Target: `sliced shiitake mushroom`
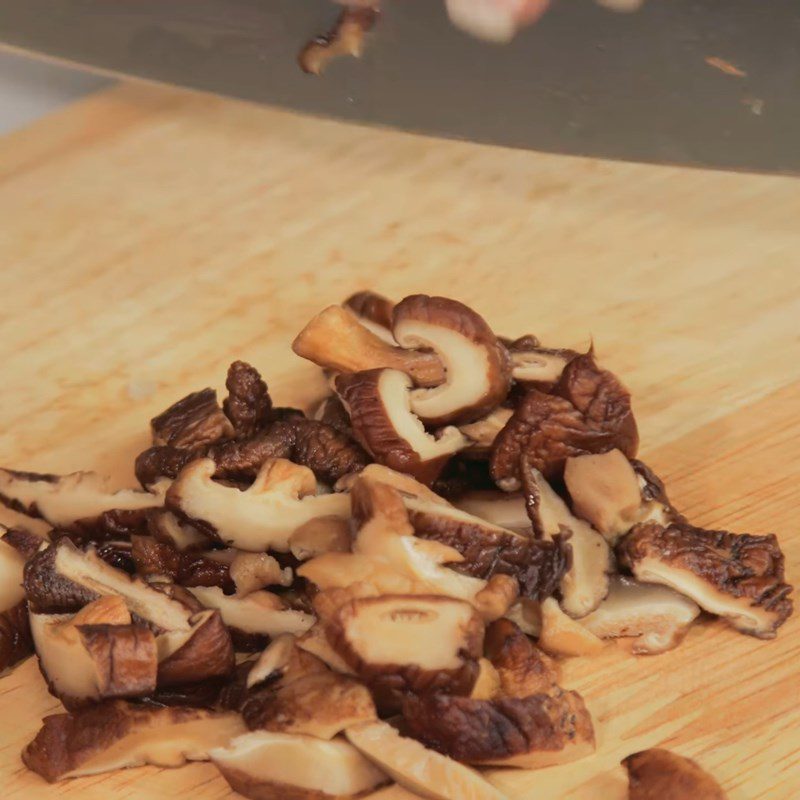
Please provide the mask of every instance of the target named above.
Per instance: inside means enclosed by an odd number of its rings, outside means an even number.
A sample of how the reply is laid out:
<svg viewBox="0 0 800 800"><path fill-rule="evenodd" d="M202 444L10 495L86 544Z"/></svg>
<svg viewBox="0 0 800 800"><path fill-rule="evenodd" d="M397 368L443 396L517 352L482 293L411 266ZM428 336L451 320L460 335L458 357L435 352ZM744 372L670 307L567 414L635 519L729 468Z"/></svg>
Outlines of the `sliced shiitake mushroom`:
<svg viewBox="0 0 800 800"><path fill-rule="evenodd" d="M452 456L469 445L469 440L454 426L445 427L435 436L426 431L420 419L413 412L410 405L412 380L406 373L392 369L377 369L340 375L336 379L336 390L350 414L354 435L376 461L393 469L410 474L423 483L431 484Z"/></svg>
<svg viewBox="0 0 800 800"><path fill-rule="evenodd" d="M401 736L398 731L386 722L376 722L353 727L346 731L347 738L354 746L404 788L430 800L506 800L505 796L485 780L479 773L425 746L414 739Z"/></svg>
<svg viewBox="0 0 800 800"><path fill-rule="evenodd" d="M166 509L155 509L148 513L148 531L157 541L168 544L180 552L200 550L207 550L210 546L212 540L205 534L195 528Z"/></svg>
<svg viewBox="0 0 800 800"><path fill-rule="evenodd" d="M582 620L575 620L565 613L554 598L548 598L542 601L540 608L541 618L541 627L538 639L538 644L543 650L552 655L571 657L578 656L595 655L603 650L605 644L601 639L582 624Z"/></svg>
<svg viewBox="0 0 800 800"><path fill-rule="evenodd" d="M296 735L267 731L257 731L238 736L228 746L211 750L211 759L234 790L253 800L348 800L366 795L389 781L386 775L354 747L341 739L327 741L310 736Z"/></svg>
<svg viewBox="0 0 800 800"><path fill-rule="evenodd" d="M628 773L629 785L629 800L701 800L726 800L726 795L718 783L693 760L662 749L655 748L635 753L625 758L622 762Z"/></svg>
<svg viewBox="0 0 800 800"><path fill-rule="evenodd" d="M236 587L236 593L242 596L269 586L275 586L290 587L293 581L293 573L291 567L282 568L279 562L272 556L266 553L236 552L229 566L229 574Z"/></svg>
<svg viewBox="0 0 800 800"><path fill-rule="evenodd" d="M528 516L525 498L521 493L515 493L487 490L475 490L459 496L453 503L459 509L499 527L527 536L531 536L531 522Z"/></svg>
<svg viewBox="0 0 800 800"><path fill-rule="evenodd" d="M44 718L42 728L21 753L26 766L50 782L149 764L164 767L177 767L188 761L208 760L210 750L224 745L246 730L239 714L180 707L135 706L120 700L112 700L71 713L50 715Z"/></svg>
<svg viewBox="0 0 800 800"><path fill-rule="evenodd" d="M33 652L25 593L22 585L25 558L19 551L6 541L4 537L0 542L0 673L13 665ZM4 527L0 525L0 530L5 531Z"/></svg>
<svg viewBox="0 0 800 800"><path fill-rule="evenodd" d="M386 297L371 291L360 291L347 298L341 305L354 314L362 325L391 345L397 345L391 332L393 312L396 304Z"/></svg>
<svg viewBox="0 0 800 800"><path fill-rule="evenodd" d="M309 521L295 531L289 539L289 546L291 554L299 561L304 561L324 553L339 552L346 552L350 550L351 540L349 521L338 517L319 517Z"/></svg>
<svg viewBox="0 0 800 800"><path fill-rule="evenodd" d="M566 504L552 488L539 471L532 468L527 463L521 468L535 534L548 540L560 533L569 533L568 541L572 555L572 563L560 582L561 606L572 617L579 618L594 610L608 593L609 577L613 564L612 552L604 538L587 523L572 514Z"/></svg>
<svg viewBox="0 0 800 800"><path fill-rule="evenodd" d="M700 610L693 601L663 585L644 583L622 576L612 576L609 593L596 610L580 620L580 624L587 630L602 638L635 637L631 651L638 654L657 654L673 648L680 643Z"/></svg>
<svg viewBox="0 0 800 800"><path fill-rule="evenodd" d="M580 354L574 351L566 349L555 349L542 347L537 338L529 335L521 337L507 345L512 369L512 376L515 382L521 384L527 388L534 388L545 391L550 390L559 380L567 364Z"/></svg>
<svg viewBox="0 0 800 800"><path fill-rule="evenodd" d="M109 511L130 512L139 512L162 505L164 485L153 487L154 492L126 489L113 492L108 488L106 481L93 472L78 472L62 476L0 469L0 501L14 509L35 517L41 517L54 527L67 530L80 523L89 524ZM146 519L142 516L142 524Z"/></svg>
<svg viewBox="0 0 800 800"><path fill-rule="evenodd" d="M274 637L285 633L302 634L312 626L315 620L313 616L302 611L288 607L278 595L265 591L255 591L244 596L234 595L226 595L217 587L193 587L189 590L205 607L219 610L226 625L235 630L245 633Z"/></svg>
<svg viewBox="0 0 800 800"><path fill-rule="evenodd" d="M253 484L244 491L214 481L215 463L210 459L200 459L184 468L167 493L166 502L168 507L214 537L241 550L260 552L270 549L288 553L290 536L299 528L315 517L349 517L349 498L342 494L317 494L316 478L310 469L283 459L268 460L262 466Z"/></svg>
<svg viewBox="0 0 800 800"><path fill-rule="evenodd" d="M445 368L445 381L436 387L413 389L410 399L411 409L427 425L442 425L456 422L467 423L478 419L502 403L511 388L511 369L507 352L483 318L470 308L449 298L414 295L405 298L393 310L393 335L400 345L407 348L430 348L437 354Z"/></svg>
<svg viewBox="0 0 800 800"><path fill-rule="evenodd" d="M739 631L761 638L773 638L792 611L792 601L788 596L793 588L784 582L784 558L774 534L759 536L701 529L685 523L676 522L666 527L651 522L638 525L617 545L621 562L642 582L663 584L690 598L706 611L724 618Z"/></svg>
<svg viewBox="0 0 800 800"><path fill-rule="evenodd" d="M403 722L408 733L426 746L462 763L535 769L573 761L594 753L595 740L591 718L580 695L559 690L549 694L537 694L523 698L499 696L491 701L437 694L420 697L409 695L403 703Z"/></svg>
<svg viewBox="0 0 800 800"><path fill-rule="evenodd" d="M152 442L154 446L170 446L178 448L193 449L203 447L234 435L234 428L217 401L216 392L211 387L188 395L175 403L163 412L151 420Z"/></svg>
<svg viewBox="0 0 800 800"><path fill-rule="evenodd" d="M339 653L331 646L323 623L319 622L304 634L296 639L296 647L314 656L335 672L353 675L353 671Z"/></svg>
<svg viewBox="0 0 800 800"><path fill-rule="evenodd" d="M327 632L331 643L357 675L364 680L373 692L379 706L384 710L398 708L405 693L440 691L468 696L478 676L477 660L482 652L484 627L474 608L468 602L439 596L408 596L395 595L355 599L343 605L329 622Z"/></svg>
<svg viewBox="0 0 800 800"><path fill-rule="evenodd" d="M513 409L503 406L498 406L486 415L472 422L459 425L459 430L471 440L472 444L464 451L464 455L477 458L488 457L492 446L497 436L510 419L513 413Z"/></svg>
<svg viewBox="0 0 800 800"><path fill-rule="evenodd" d="M445 380L445 370L440 360L434 353L392 346L362 325L352 312L339 306L330 306L313 318L293 341L292 348L296 354L325 368L344 373L351 373L386 368L398 370L408 374L418 386L437 386Z"/></svg>

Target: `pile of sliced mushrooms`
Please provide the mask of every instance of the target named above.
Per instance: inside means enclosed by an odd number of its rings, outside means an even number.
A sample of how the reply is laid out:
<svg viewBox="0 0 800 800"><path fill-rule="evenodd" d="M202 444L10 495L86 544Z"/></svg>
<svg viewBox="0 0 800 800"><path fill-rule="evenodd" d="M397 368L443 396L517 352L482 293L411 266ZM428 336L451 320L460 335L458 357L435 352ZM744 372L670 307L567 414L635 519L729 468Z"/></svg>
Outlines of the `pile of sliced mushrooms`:
<svg viewBox="0 0 800 800"><path fill-rule="evenodd" d="M479 314L456 300L415 294L397 303L365 291L319 313L295 338L293 350L326 370L331 391L310 414L275 406L258 371L241 361L230 366L222 405L211 388L190 394L151 420L152 444L134 464L142 488L113 491L91 471L59 476L0 469L0 498L31 522L5 531L0 542L0 670L35 652L42 676L66 711L49 716L21 756L28 767L50 782L145 764L168 766L210 759L237 793L259 800L322 800L360 797L393 782L433 800L496 799L503 796L480 771L483 767L536 769L579 759L595 751L593 722L581 696L559 685L559 658L593 655L623 637L637 654L656 654L678 646L702 610L755 638L771 638L792 611L776 536L737 534L694 527L671 505L661 481L637 458L638 436L629 393L615 375L598 365L594 353L544 347L533 335L512 340L497 336ZM668 797L721 798L723 792L696 764L664 751L646 751L628 757L632 797Z"/></svg>

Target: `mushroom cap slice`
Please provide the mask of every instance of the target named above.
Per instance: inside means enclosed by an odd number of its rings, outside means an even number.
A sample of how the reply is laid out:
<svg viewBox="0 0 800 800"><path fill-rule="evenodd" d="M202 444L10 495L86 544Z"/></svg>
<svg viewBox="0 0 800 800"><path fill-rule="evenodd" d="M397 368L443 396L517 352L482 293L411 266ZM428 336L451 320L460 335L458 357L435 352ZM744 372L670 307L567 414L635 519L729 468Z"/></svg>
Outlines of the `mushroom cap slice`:
<svg viewBox="0 0 800 800"><path fill-rule="evenodd" d="M376 722L353 727L346 731L347 738L356 748L388 774L401 786L429 800L506 800L505 796L491 785L477 772L441 754L427 748L418 741L401 736L396 729L384 722Z"/></svg>
<svg viewBox="0 0 800 800"><path fill-rule="evenodd" d="M578 356L577 352L571 350L544 348L531 342L526 345L522 339L511 344L508 348L513 380L526 386L544 390L551 388L557 383L568 363L574 358Z"/></svg>
<svg viewBox="0 0 800 800"><path fill-rule="evenodd" d="M350 310L337 306L330 306L314 317L298 335L292 343L292 349L296 354L325 368L344 373L351 373L374 369L389 368L406 372L419 386L435 386L445 381L445 370L439 358L433 353L407 349L393 346L364 326Z"/></svg>
<svg viewBox="0 0 800 800"><path fill-rule="evenodd" d="M159 493L125 489L113 492L109 489L105 480L93 472L77 472L62 476L0 469L0 501L19 511L32 516L43 518L55 528L67 529L82 521L96 519L109 510L130 511L139 511L160 506L163 500Z"/></svg>
<svg viewBox="0 0 800 800"><path fill-rule="evenodd" d="M502 694L508 697L524 698L536 694L551 694L557 687L557 671L553 661L538 649L524 633L511 620L503 619L493 623L487 628L485 642L485 654L497 671Z"/></svg>
<svg viewBox="0 0 800 800"><path fill-rule="evenodd" d="M445 382L435 387L414 389L411 394L411 408L416 415L428 424L439 425L456 422L467 423L478 419L502 403L507 396L511 385L511 368L507 352L483 318L466 305L448 298L414 295L405 298L394 308L392 332L397 342L405 348L431 348L441 360L446 370Z"/></svg>
<svg viewBox="0 0 800 800"><path fill-rule="evenodd" d="M408 696L403 704L403 719L409 734L430 748L463 763L536 769L576 760L594 753L595 740L591 717L578 693L559 690L551 694L537 694L523 698L498 697L491 701L437 694L422 697Z"/></svg>
<svg viewBox="0 0 800 800"><path fill-rule="evenodd" d="M329 740L349 727L377 719L377 713L370 692L362 683L348 676L326 670L300 677L287 683L283 680L250 694L241 707L241 713L250 730L263 729L278 732L308 735Z"/></svg>
<svg viewBox="0 0 800 800"><path fill-rule="evenodd" d="M783 624L792 612L792 601L788 596L793 588L784 581L784 558L774 534L759 536L701 529L685 523L677 522L665 527L653 522L638 525L618 544L618 554L622 563L642 582L663 584L690 598L706 611L724 618L739 631L761 638L773 638L779 626Z"/></svg>
<svg viewBox="0 0 800 800"><path fill-rule="evenodd" d="M180 707L136 706L115 699L73 713L51 715L44 718L42 728L21 753L26 766L50 782L149 764L164 767L177 767L188 761L208 760L210 750L224 745L246 730L239 714Z"/></svg>
<svg viewBox="0 0 800 800"><path fill-rule="evenodd" d="M210 388L188 394L151 420L152 443L155 447L164 445L179 448L194 449L203 447L234 435L234 428L217 401L216 391Z"/></svg>
<svg viewBox="0 0 800 800"><path fill-rule="evenodd" d="M377 293L370 291L360 291L350 296L341 305L352 312L363 326L391 345L397 345L391 332L393 311L395 307L395 303L389 299Z"/></svg>
<svg viewBox="0 0 800 800"><path fill-rule="evenodd" d="M406 373L391 369L378 369L337 376L336 390L349 412L355 437L378 462L395 470L408 473L421 482L431 484L452 456L469 445L469 439L454 427L444 427L435 437L426 431L420 419L411 409L411 379Z"/></svg>
<svg viewBox="0 0 800 800"><path fill-rule="evenodd" d="M541 628L538 639L538 643L541 648L552 655L571 657L577 656L594 655L602 651L605 645L601 639L583 625L582 620L576 620L568 616L561 608L555 598L547 598L541 604Z"/></svg>
<svg viewBox="0 0 800 800"><path fill-rule="evenodd" d="M273 549L282 552L289 552L289 539L296 530L316 517L349 517L349 498L342 494L315 495L317 484L313 473L310 469L283 459L272 459L264 462L253 484L244 491L215 482L213 478L216 468L212 459L201 459L186 465L167 493L166 502L168 507L217 539L242 550L257 552Z"/></svg>
<svg viewBox="0 0 800 800"><path fill-rule="evenodd" d="M602 454L592 454L569 458L566 463L564 477L575 514L588 522L612 544L641 518L643 502L638 477L626 456L618 448Z"/></svg>
<svg viewBox="0 0 800 800"><path fill-rule="evenodd" d="M314 624L315 620L313 616L302 611L286 607L280 597L267 591L255 591L245 596L233 595L226 595L217 587L193 587L189 590L205 607L219 610L225 625L248 634L258 634L274 637L285 633L302 634Z"/></svg>
<svg viewBox="0 0 800 800"><path fill-rule="evenodd" d="M155 691L158 664L155 638L151 630L143 625L123 624L75 624L75 620L68 615L30 614L30 622L33 639L39 659L40 668L52 692L62 700L68 708L77 707L82 703L110 698L127 698L147 696Z"/></svg>
<svg viewBox="0 0 800 800"><path fill-rule="evenodd" d="M587 523L572 514L566 504L552 488L539 471L527 465L522 470L530 512L536 534L546 539L552 539L555 534L570 532L568 543L572 552L572 563L561 581L561 606L571 617L580 618L594 610L608 593L609 575L613 567L613 555L605 539Z"/></svg>
<svg viewBox="0 0 800 800"><path fill-rule="evenodd" d="M677 646L700 611L699 607L690 599L663 585L642 583L622 576L612 576L609 594L595 610L579 621L585 629L602 638L635 637L632 649L636 654L657 654Z"/></svg>
<svg viewBox="0 0 800 800"><path fill-rule="evenodd" d="M655 748L632 754L623 760L622 764L628 772L629 784L629 800L710 800L726 800L727 796L717 782L694 761L663 749Z"/></svg>
<svg viewBox="0 0 800 800"><path fill-rule="evenodd" d="M329 622L326 630L331 643L357 675L370 687L379 706L385 710L397 708L405 693L439 691L468 695L478 676L477 660L482 654L484 627L474 608L467 602L439 596L409 595L384 596L359 598L342 605Z"/></svg>
<svg viewBox="0 0 800 800"><path fill-rule="evenodd" d="M210 754L212 760L235 791L253 800L348 800L366 795L389 781L386 775L354 747L341 739L327 741L308 736L262 731L257 731L238 736L228 746L215 749Z"/></svg>

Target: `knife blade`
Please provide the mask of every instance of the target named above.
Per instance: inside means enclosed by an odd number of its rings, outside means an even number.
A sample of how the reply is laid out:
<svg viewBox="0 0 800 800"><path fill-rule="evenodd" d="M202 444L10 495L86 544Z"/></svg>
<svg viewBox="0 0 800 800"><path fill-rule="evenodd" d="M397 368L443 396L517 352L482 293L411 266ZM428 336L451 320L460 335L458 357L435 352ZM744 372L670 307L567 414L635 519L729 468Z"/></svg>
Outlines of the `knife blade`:
<svg viewBox="0 0 800 800"><path fill-rule="evenodd" d="M306 75L297 67L296 54L307 39L328 29L338 10L325 0L27 0L0 0L0 43L98 69L356 122L396 127L410 131L528 149L639 161L797 174L800 167L800 2L785 0L652 0L637 14L613 14L586 0L559 0L549 14L506 46L497 46L472 39L450 26L440 0L389 0L360 60L339 59L320 77Z"/></svg>

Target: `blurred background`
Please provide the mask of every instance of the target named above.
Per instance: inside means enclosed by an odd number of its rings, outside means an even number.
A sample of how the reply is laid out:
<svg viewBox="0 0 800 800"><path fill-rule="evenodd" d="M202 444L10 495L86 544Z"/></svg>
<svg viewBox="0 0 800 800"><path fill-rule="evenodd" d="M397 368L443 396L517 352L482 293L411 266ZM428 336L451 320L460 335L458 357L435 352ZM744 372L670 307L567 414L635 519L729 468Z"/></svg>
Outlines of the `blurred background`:
<svg viewBox="0 0 800 800"><path fill-rule="evenodd" d="M26 125L49 112L109 83L108 79L88 74L56 64L36 60L13 53L0 51L0 135Z"/></svg>

